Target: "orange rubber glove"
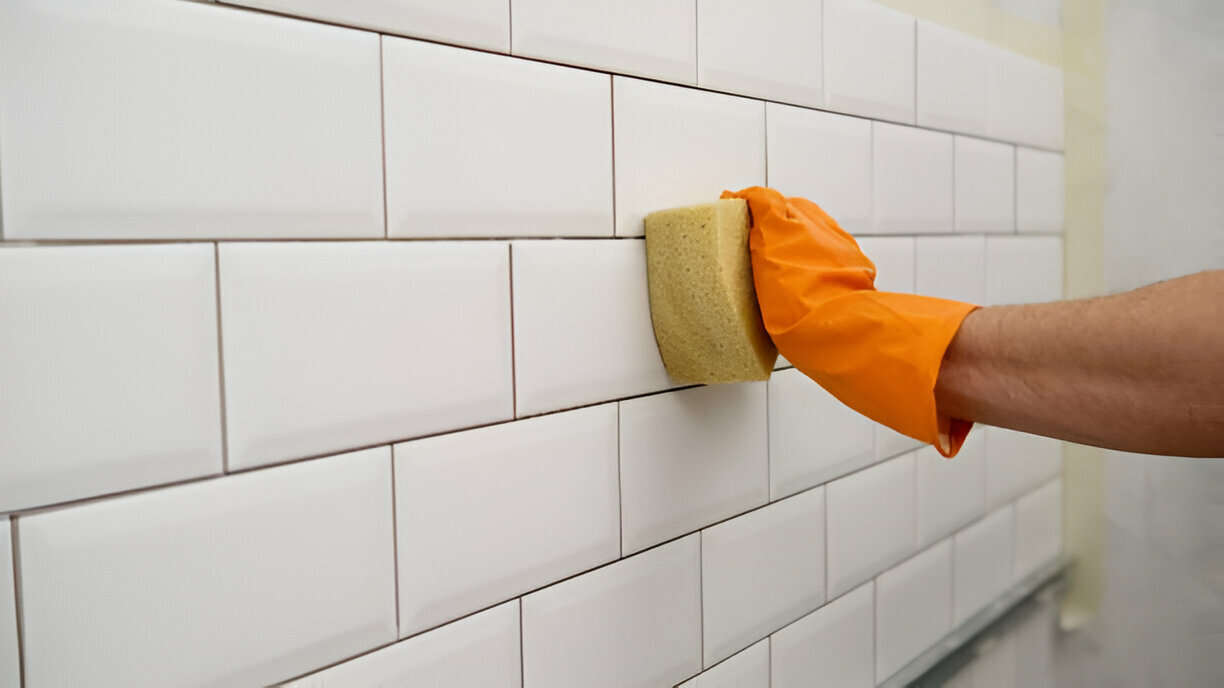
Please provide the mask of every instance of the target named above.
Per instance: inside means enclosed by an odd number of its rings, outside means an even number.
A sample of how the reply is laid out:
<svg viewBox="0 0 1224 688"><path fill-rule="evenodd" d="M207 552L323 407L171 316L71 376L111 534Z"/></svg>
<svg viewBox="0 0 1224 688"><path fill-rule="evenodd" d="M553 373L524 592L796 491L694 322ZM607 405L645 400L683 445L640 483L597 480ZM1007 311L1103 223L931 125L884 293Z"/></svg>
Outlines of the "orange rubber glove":
<svg viewBox="0 0 1224 688"><path fill-rule="evenodd" d="M800 198L787 198L771 188L753 187L737 192L724 192L722 197L747 199L753 223L749 238L754 285L766 328L783 357L849 407L906 435L935 446L945 458L956 455L973 423L938 414L933 391L944 354L964 318L978 306L937 298L877 291L874 286L875 268L852 237L813 202Z"/></svg>

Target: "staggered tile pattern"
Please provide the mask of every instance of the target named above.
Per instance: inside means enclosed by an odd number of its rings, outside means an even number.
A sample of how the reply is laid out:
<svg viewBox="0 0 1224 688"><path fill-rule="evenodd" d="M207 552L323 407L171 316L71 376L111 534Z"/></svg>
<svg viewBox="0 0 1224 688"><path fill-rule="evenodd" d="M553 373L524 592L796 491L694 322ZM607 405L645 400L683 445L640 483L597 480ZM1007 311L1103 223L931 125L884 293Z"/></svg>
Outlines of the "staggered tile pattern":
<svg viewBox="0 0 1224 688"><path fill-rule="evenodd" d="M0 685L403 684L543 688L554 686L795 686L874 686L1060 551L1060 443L1003 430L979 428L953 462L853 413L785 363L769 383L684 388L666 376L650 329L641 220L651 210L709 200L722 189L766 183L819 201L855 235L877 266L879 288L997 304L1059 299L1062 292L1062 72L864 0L768 0L751 9L760 31L742 32L744 3L716 0L580 3L561 0L235 0L237 7L172 0L15 0L0 5L0 545Z"/></svg>

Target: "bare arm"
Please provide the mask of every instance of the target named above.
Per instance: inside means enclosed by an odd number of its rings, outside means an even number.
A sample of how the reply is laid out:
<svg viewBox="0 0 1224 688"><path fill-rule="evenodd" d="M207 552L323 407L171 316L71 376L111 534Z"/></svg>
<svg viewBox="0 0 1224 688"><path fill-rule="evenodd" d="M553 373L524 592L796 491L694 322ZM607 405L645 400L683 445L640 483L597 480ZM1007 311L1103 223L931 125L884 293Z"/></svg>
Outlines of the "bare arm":
<svg viewBox="0 0 1224 688"><path fill-rule="evenodd" d="M935 391L939 412L955 417L1124 451L1185 456L1224 456L1224 269L1162 282L1130 292L1102 298L1044 304L985 307L968 315L944 356Z"/></svg>

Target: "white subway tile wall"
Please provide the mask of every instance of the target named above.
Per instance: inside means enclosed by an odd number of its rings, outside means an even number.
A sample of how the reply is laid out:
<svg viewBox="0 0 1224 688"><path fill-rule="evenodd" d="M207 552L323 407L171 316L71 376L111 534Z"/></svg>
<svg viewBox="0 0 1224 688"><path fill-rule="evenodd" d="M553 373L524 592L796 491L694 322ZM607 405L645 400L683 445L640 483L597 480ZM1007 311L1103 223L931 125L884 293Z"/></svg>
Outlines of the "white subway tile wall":
<svg viewBox="0 0 1224 688"><path fill-rule="evenodd" d="M816 488L704 530L701 539L703 615L705 666L709 666L814 609L824 601L825 541L825 497L823 488Z"/></svg>
<svg viewBox="0 0 1224 688"><path fill-rule="evenodd" d="M948 234L954 229L954 170L953 137L948 134L874 121L872 155L873 187L872 232L884 234Z"/></svg>
<svg viewBox="0 0 1224 688"><path fill-rule="evenodd" d="M395 445L396 538L398 557L400 636L410 635L613 559L620 555L617 479L617 429L615 405L608 404Z"/></svg>
<svg viewBox="0 0 1224 688"><path fill-rule="evenodd" d="M620 402L620 484L623 552L629 554L765 504L769 500L768 463L769 440L765 382L701 387Z"/></svg>
<svg viewBox="0 0 1224 688"><path fill-rule="evenodd" d="M650 211L712 200L721 191L764 183L819 203L861 240L882 289L996 304L1060 299L1063 286L1062 71L866 0L767 0L750 11L727 0L568 2L561 0L235 0L231 2L15 0L0 5L0 678L0 685L288 684L300 688L394 682L503 687L875 685L1061 551L1061 443L994 428L979 428L952 461L846 409L797 370L780 370L769 382L683 389L665 374L650 324L642 220Z"/></svg>
<svg viewBox="0 0 1224 688"><path fill-rule="evenodd" d="M283 688L347 688L355 686L468 686L486 688L521 688L520 625L520 601L514 600L395 644L284 685Z"/></svg>
<svg viewBox="0 0 1224 688"><path fill-rule="evenodd" d="M722 190L764 184L766 175L765 130L765 104L760 101L634 79L613 77L616 234L623 237L644 235L644 216L656 210L711 201Z"/></svg>
<svg viewBox="0 0 1224 688"><path fill-rule="evenodd" d="M805 688L819 684L849 688L869 688L874 685L874 583L868 582L775 633L770 640L772 679L772 688Z"/></svg>

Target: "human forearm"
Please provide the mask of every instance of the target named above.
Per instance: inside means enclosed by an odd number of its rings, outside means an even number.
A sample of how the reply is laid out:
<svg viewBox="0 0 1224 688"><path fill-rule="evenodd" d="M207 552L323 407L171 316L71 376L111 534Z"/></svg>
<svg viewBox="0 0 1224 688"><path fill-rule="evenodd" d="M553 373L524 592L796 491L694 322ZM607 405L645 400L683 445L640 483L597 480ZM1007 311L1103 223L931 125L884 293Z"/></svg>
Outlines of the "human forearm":
<svg viewBox="0 0 1224 688"><path fill-rule="evenodd" d="M941 414L1120 450L1191 456L1224 456L1224 271L1215 271L1164 282L1135 291L1103 298L1045 304L982 308L966 318L944 357L936 387L936 402Z"/></svg>

